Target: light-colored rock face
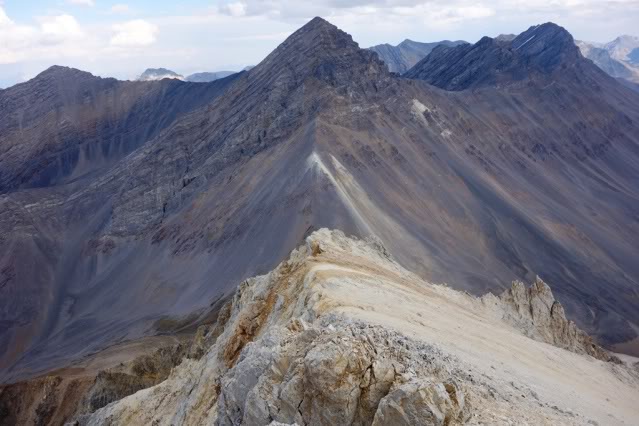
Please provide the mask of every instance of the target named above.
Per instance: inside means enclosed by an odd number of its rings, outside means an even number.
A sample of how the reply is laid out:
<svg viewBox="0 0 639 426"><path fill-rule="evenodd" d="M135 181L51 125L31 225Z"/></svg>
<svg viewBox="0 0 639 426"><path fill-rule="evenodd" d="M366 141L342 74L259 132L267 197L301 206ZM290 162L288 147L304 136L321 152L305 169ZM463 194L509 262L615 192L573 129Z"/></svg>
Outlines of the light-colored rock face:
<svg viewBox="0 0 639 426"><path fill-rule="evenodd" d="M426 381L413 381L399 386L387 394L380 402L372 425L412 425L421 424L444 425L463 423L470 413L465 402L463 392L453 383L433 383Z"/></svg>
<svg viewBox="0 0 639 426"><path fill-rule="evenodd" d="M482 299L425 282L396 264L378 240L354 241L337 231L319 230L307 238L306 244L292 253L290 258L269 274L247 280L239 288L211 333L222 333L215 339L199 336L200 346L213 341L200 359L185 359L164 382L109 405L80 420L80 424L157 424L276 425L280 424L321 425L589 424L630 424L639 417L639 374L628 366L604 362L583 354L573 353L524 336L521 327L531 322L540 330L553 330L560 313L548 288L539 280L530 290L519 284L500 298ZM514 323L506 313L522 321Z"/></svg>
<svg viewBox="0 0 639 426"><path fill-rule="evenodd" d="M622 78L630 81L639 82L639 64L634 62L631 57L631 53L635 48L639 47L639 39L631 36L621 36L608 43L602 44L591 43L582 41L575 41L583 56L591 60L604 71L613 77L618 78Z"/></svg>
<svg viewBox="0 0 639 426"><path fill-rule="evenodd" d="M517 281L513 282L512 287L500 295L499 300L488 294L481 299L488 303L493 303L503 310L503 319L518 327L527 336L577 353L586 354L605 361L620 362L618 359L602 348L595 344L592 338L578 328L574 322L567 320L563 307L554 297L550 288L541 278L537 277L532 286L527 289L524 283Z"/></svg>

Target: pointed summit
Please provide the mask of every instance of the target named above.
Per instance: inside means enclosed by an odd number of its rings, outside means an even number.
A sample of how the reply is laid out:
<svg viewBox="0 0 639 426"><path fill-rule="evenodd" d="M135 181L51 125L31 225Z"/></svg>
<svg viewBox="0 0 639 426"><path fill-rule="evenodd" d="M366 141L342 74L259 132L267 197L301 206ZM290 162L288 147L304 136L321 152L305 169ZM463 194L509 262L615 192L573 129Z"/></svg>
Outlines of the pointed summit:
<svg viewBox="0 0 639 426"><path fill-rule="evenodd" d="M549 22L544 24L531 27L526 31L517 36L512 42L512 47L519 54L526 58L528 64L546 72L551 72L562 64L569 64L579 59L579 50L575 43L571 34L561 26Z"/></svg>
<svg viewBox="0 0 639 426"><path fill-rule="evenodd" d="M317 17L310 21L290 36L250 72L252 77L266 77L293 78L295 83L300 84L306 79L311 77L328 83L335 86L345 85L353 83L369 84L389 78L389 74L384 65L372 52L360 48L350 35L342 31L324 19Z"/></svg>
<svg viewBox="0 0 639 426"><path fill-rule="evenodd" d="M330 29L338 29L338 28L326 20L318 16L317 16L312 19L306 24L302 27L301 26L300 30L306 28L308 29L313 28L320 28L322 27Z"/></svg>
<svg viewBox="0 0 639 426"><path fill-rule="evenodd" d="M497 86L523 81L534 76L549 77L559 69L563 71L573 68L577 65L584 67L583 75L589 74L592 70L588 63L581 56L572 36L563 28L553 23L548 23L531 27L511 40L484 37L473 45L464 45L453 48L439 47L404 75L407 77L425 80L438 87L448 90L461 90L486 86Z"/></svg>
<svg viewBox="0 0 639 426"><path fill-rule="evenodd" d="M625 61L629 59L628 56L630 53L639 48L639 37L632 36L628 35L623 35L618 37L614 40L606 44L602 47L609 52L610 56L617 60Z"/></svg>
<svg viewBox="0 0 639 426"><path fill-rule="evenodd" d="M90 73L74 68L70 67L57 65L53 65L36 75L35 79L54 79L61 78L80 79L84 79L99 78Z"/></svg>

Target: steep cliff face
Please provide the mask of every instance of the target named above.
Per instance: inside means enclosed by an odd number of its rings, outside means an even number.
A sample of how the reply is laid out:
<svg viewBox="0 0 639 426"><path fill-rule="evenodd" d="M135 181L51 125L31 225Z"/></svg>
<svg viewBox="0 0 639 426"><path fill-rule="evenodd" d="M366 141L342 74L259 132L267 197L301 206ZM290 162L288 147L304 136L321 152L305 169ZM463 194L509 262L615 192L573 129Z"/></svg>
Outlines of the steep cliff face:
<svg viewBox="0 0 639 426"><path fill-rule="evenodd" d="M499 309L471 296L422 281L395 263L379 240L360 241L346 238L342 232L322 230L314 233L271 273L244 281L217 324L223 331L199 360L186 360L173 370L166 381L107 406L90 415L78 418L80 424L208 424L231 425L303 424L334 425L363 424L388 425L432 424L437 425L473 424L528 423L578 424L627 422L639 415L635 402L639 392L639 375L630 366L599 361L585 354L577 354L528 338L502 318ZM536 306L538 301L550 301L552 295L538 283L527 291L533 299L511 303L511 293L499 301L506 306ZM557 334L554 343L565 346L564 335ZM545 307L533 308L536 321ZM569 389L580 389L577 397Z"/></svg>
<svg viewBox="0 0 639 426"><path fill-rule="evenodd" d="M103 171L154 137L180 117L212 101L224 91L233 78L206 85L192 85L178 81L134 82L95 77L89 73L65 67L53 66L29 81L4 90L0 94L0 194L23 188L44 187L68 183Z"/></svg>

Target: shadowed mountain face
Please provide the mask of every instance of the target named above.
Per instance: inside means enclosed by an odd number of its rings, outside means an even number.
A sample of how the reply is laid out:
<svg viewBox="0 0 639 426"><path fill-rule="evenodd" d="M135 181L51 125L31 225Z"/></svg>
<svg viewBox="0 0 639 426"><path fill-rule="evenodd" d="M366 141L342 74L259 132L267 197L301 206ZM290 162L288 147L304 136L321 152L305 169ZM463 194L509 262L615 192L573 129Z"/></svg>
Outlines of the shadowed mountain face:
<svg viewBox="0 0 639 426"><path fill-rule="evenodd" d="M571 35L562 28L552 23L532 27L510 41L485 37L473 45L464 45L453 47L440 46L406 73L405 77L420 79L447 90L461 90L486 86L493 86L527 80L553 73L562 73L573 67L578 67L584 64ZM577 69L573 74L577 78L582 69Z"/></svg>
<svg viewBox="0 0 639 426"><path fill-rule="evenodd" d="M635 338L630 323L639 323L638 294L639 268L635 260L639 221L639 97L581 57L568 33L553 25L549 34L536 32L515 38L510 46L458 46L470 55L477 72L462 79L440 73L436 80L444 87L476 89L445 91L419 80L395 77L375 53L359 48L348 35L318 17L297 31L256 67L237 76L205 104L182 115L106 169L70 184L24 188L0 195L0 313L4 331L0 336L2 380L14 380L58 366L111 343L158 332L158 324L194 322L244 278L273 269L313 228L330 227L360 236L376 233L400 262L427 278L478 293L506 288L512 279L533 279L536 273L556 285L554 291L570 315L607 345ZM454 73L465 56L439 47L424 61L430 67ZM498 59L504 71L492 75L480 61ZM453 63L434 63L433 58Z"/></svg>
<svg viewBox="0 0 639 426"><path fill-rule="evenodd" d="M388 44L382 44L368 48L377 53L380 59L384 61L390 71L395 73L402 74L406 72L418 62L425 57L436 47L440 45L451 47L467 43L463 41L452 41L446 40L438 42L428 43L422 43L407 39L396 46Z"/></svg>
<svg viewBox="0 0 639 426"><path fill-rule="evenodd" d="M17 85L0 92L0 193L22 188L43 187L71 182L83 176L93 174L110 166L169 126L176 118L206 104L223 92L234 77L209 85L191 85L175 80L165 80L157 82L126 82L95 77L88 73L64 67L52 67L26 83Z"/></svg>

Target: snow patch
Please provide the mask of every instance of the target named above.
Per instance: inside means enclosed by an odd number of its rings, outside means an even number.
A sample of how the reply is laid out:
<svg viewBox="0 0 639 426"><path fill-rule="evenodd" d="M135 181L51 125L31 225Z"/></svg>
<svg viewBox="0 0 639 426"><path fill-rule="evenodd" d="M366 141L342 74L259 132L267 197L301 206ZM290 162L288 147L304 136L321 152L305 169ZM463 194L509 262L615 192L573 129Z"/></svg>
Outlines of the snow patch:
<svg viewBox="0 0 639 426"><path fill-rule="evenodd" d="M417 113L418 114L422 114L427 111L430 112L430 109L423 104L418 100L413 98L412 103L413 101L412 106L413 112Z"/></svg>
<svg viewBox="0 0 639 426"><path fill-rule="evenodd" d="M525 45L530 41L535 38L536 34L534 34L523 43L518 46L515 50L517 50L524 46Z"/></svg>
<svg viewBox="0 0 639 426"><path fill-rule="evenodd" d="M428 127L428 123L424 116L424 112L430 112L430 109L423 104L418 100L417 99L413 99L412 101L412 105L411 110L413 115L424 124Z"/></svg>

